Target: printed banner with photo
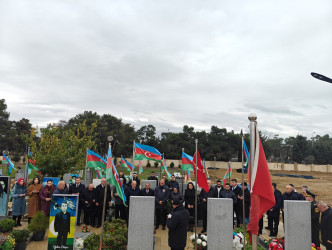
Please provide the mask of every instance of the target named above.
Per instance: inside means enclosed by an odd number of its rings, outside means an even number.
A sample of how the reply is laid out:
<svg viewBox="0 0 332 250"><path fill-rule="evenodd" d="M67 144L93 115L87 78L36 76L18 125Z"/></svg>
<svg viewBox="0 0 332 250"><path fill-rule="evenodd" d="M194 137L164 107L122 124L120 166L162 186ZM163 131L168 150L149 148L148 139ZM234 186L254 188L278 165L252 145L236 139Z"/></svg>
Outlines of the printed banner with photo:
<svg viewBox="0 0 332 250"><path fill-rule="evenodd" d="M57 187L60 180L60 178L58 177L45 177L44 176L42 185L44 186L46 185L48 180L53 180L53 184Z"/></svg>
<svg viewBox="0 0 332 250"><path fill-rule="evenodd" d="M0 216L7 216L8 210L8 203L10 191L10 177L6 176L0 176Z"/></svg>
<svg viewBox="0 0 332 250"><path fill-rule="evenodd" d="M63 195L57 194L52 196L52 200L50 212L50 219L48 241L48 250L61 249L66 249L70 250L74 249L75 230L75 226L77 210L78 199L78 195Z"/></svg>

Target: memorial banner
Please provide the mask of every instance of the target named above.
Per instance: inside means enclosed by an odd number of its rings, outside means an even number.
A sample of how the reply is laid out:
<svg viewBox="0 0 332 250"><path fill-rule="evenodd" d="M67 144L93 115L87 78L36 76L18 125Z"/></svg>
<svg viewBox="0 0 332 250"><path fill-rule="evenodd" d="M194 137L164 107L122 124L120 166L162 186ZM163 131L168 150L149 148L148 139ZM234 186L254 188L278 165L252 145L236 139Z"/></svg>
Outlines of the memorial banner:
<svg viewBox="0 0 332 250"><path fill-rule="evenodd" d="M7 216L8 212L8 203L10 191L10 177L6 176L0 176L0 216Z"/></svg>
<svg viewBox="0 0 332 250"><path fill-rule="evenodd" d="M44 186L46 185L48 180L53 180L53 184L57 187L60 180L60 178L56 177L45 177L44 176L42 185Z"/></svg>
<svg viewBox="0 0 332 250"><path fill-rule="evenodd" d="M52 200L50 212L49 234L48 237L48 250L61 249L66 249L70 250L74 249L75 230L75 226L77 210L78 199L78 195L66 195L57 194L52 196Z"/></svg>

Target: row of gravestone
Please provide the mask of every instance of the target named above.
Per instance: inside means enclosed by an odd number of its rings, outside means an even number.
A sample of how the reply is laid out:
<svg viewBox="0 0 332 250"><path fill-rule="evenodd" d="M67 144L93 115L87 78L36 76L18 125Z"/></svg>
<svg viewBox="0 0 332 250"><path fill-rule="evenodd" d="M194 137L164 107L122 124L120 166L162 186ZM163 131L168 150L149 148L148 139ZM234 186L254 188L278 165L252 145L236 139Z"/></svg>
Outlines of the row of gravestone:
<svg viewBox="0 0 332 250"><path fill-rule="evenodd" d="M154 197L143 197L133 196L130 201L128 238L128 249L142 250L149 249L153 249L154 223L154 219L155 207L155 201ZM213 249L233 250L233 223L232 219L233 207L233 203L232 199L222 198L210 198L208 201L208 208L207 231L208 239L207 241L208 249ZM285 250L291 250L297 249L306 250L311 250L311 204L307 201L285 201L284 206L285 220L284 224L285 232Z"/></svg>

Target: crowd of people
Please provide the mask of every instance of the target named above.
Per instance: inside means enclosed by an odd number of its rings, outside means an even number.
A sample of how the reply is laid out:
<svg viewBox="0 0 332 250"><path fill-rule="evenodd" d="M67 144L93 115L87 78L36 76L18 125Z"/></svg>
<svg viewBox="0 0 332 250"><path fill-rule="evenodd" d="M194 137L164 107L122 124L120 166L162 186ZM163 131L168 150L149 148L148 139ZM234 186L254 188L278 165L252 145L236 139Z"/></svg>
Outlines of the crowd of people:
<svg viewBox="0 0 332 250"><path fill-rule="evenodd" d="M151 188L148 182L140 189L140 180L136 173L128 181L122 172L118 173L123 185L126 202L121 199L120 190L108 186L105 178L101 178L101 184L95 187L92 183L86 187L81 182L80 178L76 178L74 183L68 186L64 181L59 181L58 186L54 185L52 180L48 180L44 188L37 176L28 187L23 178L18 179L12 190L12 214L16 226L21 226L21 220L26 210L26 197L29 196L28 209L28 221L30 221L39 209L48 217L50 213L51 200L52 194L79 194L77 221L77 225L81 224L81 218L83 213L84 230L89 232L89 226L99 228L102 224L102 215L104 200L104 193L107 185L106 207L106 214L113 200L114 204L115 218L120 218L129 221L130 196L155 196L155 229L159 230L160 225L164 231L167 225L174 235L178 233L184 235L183 231L193 231L195 220L195 187L193 182L189 182L182 195L180 187L173 174L170 181L165 174L159 181L152 171L147 180L156 180L157 185L155 189ZM270 237L278 236L278 231L280 212L284 219L284 200L306 200L311 202L312 242L319 247L322 242L328 250L332 250L332 210L324 201L316 202L314 193L309 190L307 186L303 186L301 192L297 192L292 184L287 185L283 194L277 189L276 183L272 183L276 205L267 211L268 223L266 227L270 232ZM250 192L246 182L238 184L236 179L232 179L230 183L226 183L223 187L221 180L217 180L216 185L212 185L211 179L207 181L209 188L208 192L202 188L198 196L199 212L202 216L203 226L201 233L207 233L207 206L209 198L229 198L233 199L234 219L234 226L239 226L250 221ZM186 226L178 229L174 226L174 220L181 217L175 216L172 220L168 220L169 214L178 214L182 215L186 223L182 221ZM179 237L173 237L173 244L171 236L169 244L180 248L185 247L186 238L179 242ZM263 218L259 223L259 233L262 234L263 224ZM321 241L318 235L321 231ZM245 206L243 216L243 204Z"/></svg>

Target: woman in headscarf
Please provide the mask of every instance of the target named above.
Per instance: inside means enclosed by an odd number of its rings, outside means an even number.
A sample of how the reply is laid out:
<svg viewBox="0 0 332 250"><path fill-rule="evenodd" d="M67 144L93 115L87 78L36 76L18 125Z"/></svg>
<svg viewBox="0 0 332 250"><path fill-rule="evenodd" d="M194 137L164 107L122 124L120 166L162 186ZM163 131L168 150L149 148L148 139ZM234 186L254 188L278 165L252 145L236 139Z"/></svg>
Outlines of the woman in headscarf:
<svg viewBox="0 0 332 250"><path fill-rule="evenodd" d="M188 231L193 231L194 221L194 214L195 208L194 210L195 202L195 190L194 186L192 182L190 182L187 184L187 188L185 191L184 197L185 203L185 207L189 212L190 216L189 218L189 222Z"/></svg>
<svg viewBox="0 0 332 250"><path fill-rule="evenodd" d="M41 188L39 195L39 196L41 200L41 209L47 217L50 213L50 209L51 199L52 195L56 188L55 184L54 186L53 184L53 180L48 180L46 185L45 186Z"/></svg>
<svg viewBox="0 0 332 250"><path fill-rule="evenodd" d="M30 223L31 218L35 216L36 212L40 210L40 200L39 193L42 187L42 184L40 184L40 179L37 177L36 176L33 180L32 184L29 186L27 192L29 197L28 208L28 223Z"/></svg>
<svg viewBox="0 0 332 250"><path fill-rule="evenodd" d="M19 178L15 184L11 195L13 200L12 207L12 211L13 219L15 222L15 226L22 226L20 222L26 210L26 196L27 190L25 182L23 178Z"/></svg>

